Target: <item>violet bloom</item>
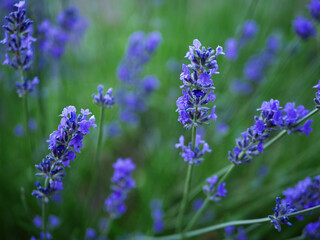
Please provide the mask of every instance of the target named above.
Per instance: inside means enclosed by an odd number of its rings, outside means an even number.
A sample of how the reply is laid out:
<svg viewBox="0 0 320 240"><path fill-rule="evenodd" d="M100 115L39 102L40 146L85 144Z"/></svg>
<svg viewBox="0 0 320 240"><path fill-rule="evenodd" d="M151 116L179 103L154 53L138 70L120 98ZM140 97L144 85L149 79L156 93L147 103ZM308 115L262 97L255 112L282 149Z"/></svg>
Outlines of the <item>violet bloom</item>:
<svg viewBox="0 0 320 240"><path fill-rule="evenodd" d="M207 178L206 182L208 183L202 187L205 194L209 197L210 197L210 200L217 202L221 200L223 198L221 197L226 197L227 192L226 187L225 189L226 184L225 182L221 183L217 186L216 185L218 181L218 177L217 175L213 175L212 177Z"/></svg>
<svg viewBox="0 0 320 240"><path fill-rule="evenodd" d="M263 144L271 135L271 133L277 131L285 129L288 134L297 133L303 133L307 135L313 130L309 127L313 120L307 120L302 127L296 123L310 112L301 105L296 108L294 103L286 103L284 110L280 105L280 101L271 99L268 103L266 100L258 110L261 111L260 116L254 116L255 124L242 133L240 138L236 139L236 146L233 151L229 151L229 160L233 163L237 165L244 163L250 162L254 156L257 156L264 152Z"/></svg>
<svg viewBox="0 0 320 240"><path fill-rule="evenodd" d="M135 187L135 182L132 177L132 172L135 168L135 165L130 158L124 159L120 158L113 164L114 172L113 176L111 179L112 184L111 187L112 192L105 201L105 209L107 213L111 219L119 218L123 214L126 212L125 200L126 200L131 189Z"/></svg>
<svg viewBox="0 0 320 240"><path fill-rule="evenodd" d="M22 124L20 123L18 124L14 127L14 131L13 129L15 135L18 137L20 137L24 135L25 131L25 130Z"/></svg>
<svg viewBox="0 0 320 240"><path fill-rule="evenodd" d="M7 45L8 48L5 57L4 65L8 65L15 69L21 69L26 70L30 68L31 62L33 55L32 43L37 40L31 36L32 32L32 27L33 21L32 21L26 17L25 1L21 1L13 6L17 7L17 11L12 12L7 16L5 18L8 24L3 26L5 33L5 37L0 43ZM11 56L10 58L9 53Z"/></svg>
<svg viewBox="0 0 320 240"><path fill-rule="evenodd" d="M99 106L104 107L111 108L111 107L115 102L114 97L112 97L113 89L111 88L108 89L105 95L103 94L104 86L102 85L98 85L97 90L98 88L98 93L97 95L93 94L93 102Z"/></svg>
<svg viewBox="0 0 320 240"><path fill-rule="evenodd" d="M225 53L226 57L230 60L236 60L238 56L238 42L237 40L233 38L230 38L226 40L225 45Z"/></svg>
<svg viewBox="0 0 320 240"><path fill-rule="evenodd" d="M214 94L214 84L211 78L214 74L218 74L218 64L216 59L220 55L224 55L223 49L219 45L214 51L210 46L207 50L204 46L201 49L201 44L199 40L195 39L193 42L193 46L189 46L189 52L187 52L185 57L189 59L191 63L188 65L182 65L183 72L180 75L180 80L184 83L181 87L183 96L179 97L176 102L177 108L179 115L178 121L180 122L188 129L194 126L196 127L203 124L209 124L208 121L212 119L216 122L217 116L215 113L215 106L211 109L207 107L207 103L215 101L216 97Z"/></svg>
<svg viewBox="0 0 320 240"><path fill-rule="evenodd" d="M317 222L314 222L307 224L303 231L303 234L302 234L304 238L312 240L320 239L320 217Z"/></svg>
<svg viewBox="0 0 320 240"><path fill-rule="evenodd" d="M39 181L35 183L37 190L33 190L32 195L39 199L44 199L45 203L49 201L49 197L58 191L63 190L63 184L62 179L65 175L64 170L66 167L70 167L70 160L74 161L76 157L76 153L80 153L83 137L90 132L91 127L95 128L96 126L94 116L88 117L91 113L88 109L86 110L81 109L81 114L76 115L76 109L73 105L65 108L60 116L62 117L58 130L53 132L48 140L50 152L40 163L41 164L35 166L39 172L35 174L46 179L47 186L42 187Z"/></svg>
<svg viewBox="0 0 320 240"><path fill-rule="evenodd" d="M304 40L308 40L309 38L313 36L315 37L316 35L316 31L315 27L310 20L302 17L303 16L298 16L292 23L294 28L295 34L296 32L297 36Z"/></svg>
<svg viewBox="0 0 320 240"><path fill-rule="evenodd" d="M225 231L225 236L226 240L246 240L248 239L245 233L245 229L242 227L238 227L237 229L237 233L236 230L235 232L236 228L235 226L229 226L224 229Z"/></svg>
<svg viewBox="0 0 320 240"><path fill-rule="evenodd" d="M275 229L281 232L281 225L284 224L289 225L287 226L292 226L292 225L288 220L287 214L293 213L297 210L293 208L291 208L289 204L285 204L281 203L280 199L282 198L278 197L276 199L276 205L274 209L273 207L274 213L274 215L271 215L267 216L271 219L271 223L274 224Z"/></svg>
<svg viewBox="0 0 320 240"><path fill-rule="evenodd" d="M299 211L305 209L320 205L320 191L319 193L320 185L320 175L315 177L314 177L313 181L312 178L308 177L307 178L303 180L298 182L298 183L295 187L286 189L286 190L282 192L285 197L282 201L283 204L287 204L291 207L294 208ZM304 217L300 215L296 217L300 220Z"/></svg>
<svg viewBox="0 0 320 240"><path fill-rule="evenodd" d="M241 47L246 44L246 43L254 38L259 28L259 27L255 21L253 20L247 20L244 24L242 29L242 33L240 41L240 45Z"/></svg>
<svg viewBox="0 0 320 240"><path fill-rule="evenodd" d="M159 81L155 76L151 75L144 77L142 75L144 66L149 62L162 40L161 34L158 32L153 32L146 34L143 32L139 31L132 34L129 38L125 56L122 60L117 70L117 75L119 79L123 84L118 92L117 97L120 108L120 117L121 121L135 126L139 121L139 113L148 110L148 98L159 86Z"/></svg>
<svg viewBox="0 0 320 240"><path fill-rule="evenodd" d="M163 203L161 200L157 199L153 199L150 205L150 208L152 212L153 223L153 228L155 233L159 233L163 231L164 227L163 218L164 214L162 209L163 207Z"/></svg>
<svg viewBox="0 0 320 240"><path fill-rule="evenodd" d="M309 8L311 17L315 19L316 21L320 22L320 1L318 0L311 0L310 4L307 7Z"/></svg>
<svg viewBox="0 0 320 240"><path fill-rule="evenodd" d="M179 143L175 144L175 148L181 148L182 152L180 154L184 159L184 161L189 163L189 165L193 165L193 164L197 165L203 161L204 161L203 155L207 152L211 152L211 149L210 149L208 144L203 140L202 140L200 135L196 135L195 144L194 149L192 149L192 145L191 141L186 147L184 144L184 137L182 134L179 139ZM200 145L202 145L201 149Z"/></svg>
<svg viewBox="0 0 320 240"><path fill-rule="evenodd" d="M252 83L239 79L234 79L230 86L231 91L236 94L242 94L246 95L250 94L253 90L253 87Z"/></svg>

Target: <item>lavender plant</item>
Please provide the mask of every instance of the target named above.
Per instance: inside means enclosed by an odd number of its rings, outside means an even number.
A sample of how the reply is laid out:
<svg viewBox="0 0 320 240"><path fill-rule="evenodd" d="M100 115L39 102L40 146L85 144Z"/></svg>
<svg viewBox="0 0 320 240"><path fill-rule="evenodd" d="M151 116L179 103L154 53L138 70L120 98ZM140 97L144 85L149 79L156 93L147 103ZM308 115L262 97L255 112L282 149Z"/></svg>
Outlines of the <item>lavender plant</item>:
<svg viewBox="0 0 320 240"><path fill-rule="evenodd" d="M137 113L146 111L148 107L147 98L159 87L159 80L153 75L143 77L142 74L144 66L148 63L162 41L162 35L158 32L152 32L145 35L143 32L139 31L132 34L129 38L126 53L117 70L117 75L122 84L122 86L117 93L117 97L120 109L120 120L131 125L135 125L140 121Z"/></svg>
<svg viewBox="0 0 320 240"><path fill-rule="evenodd" d="M61 120L57 130L53 132L48 140L50 153L37 165L34 165L39 172L35 175L44 178L44 185L37 181L35 184L38 190L33 190L32 195L41 200L42 202L42 231L43 239L48 239L46 236L47 232L46 213L46 205L49 201L50 197L59 191L63 190L63 184L62 180L65 175L65 168L70 166L70 160L74 161L76 157L76 153L80 153L82 146L83 137L89 133L91 127L95 128L96 127L94 115L89 118L91 114L88 108L87 110L81 109L81 113L77 115L75 106L69 106L64 108L61 115Z"/></svg>
<svg viewBox="0 0 320 240"><path fill-rule="evenodd" d="M26 128L29 133L30 139L31 149L33 149L32 142L29 130L28 124L30 117L29 113L28 104L27 94L33 91L35 87L39 83L39 79L36 76L33 80L29 80L25 72L30 69L32 61L33 53L33 42L37 40L32 37L33 28L32 30L33 21L27 18L26 13L25 5L25 1L21 1L13 5L18 9L16 11L12 12L7 16L5 18L7 24L3 26L5 33L5 37L0 43L8 46L7 51L3 65L8 65L14 69L19 71L21 76L20 82L16 82L18 96L24 98L24 104L26 115Z"/></svg>

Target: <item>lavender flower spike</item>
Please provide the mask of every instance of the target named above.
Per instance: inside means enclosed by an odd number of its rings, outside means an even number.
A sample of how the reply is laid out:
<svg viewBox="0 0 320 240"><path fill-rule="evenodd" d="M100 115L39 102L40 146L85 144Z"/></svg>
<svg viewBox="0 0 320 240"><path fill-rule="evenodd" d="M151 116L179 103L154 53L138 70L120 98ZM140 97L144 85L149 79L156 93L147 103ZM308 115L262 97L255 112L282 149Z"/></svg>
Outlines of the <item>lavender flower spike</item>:
<svg viewBox="0 0 320 240"><path fill-rule="evenodd" d="M180 75L180 79L184 84L180 87L185 89L182 92L183 96L179 97L176 103L179 116L178 121L180 122L188 129L193 126L197 127L198 125L207 124L210 119L215 121L217 117L215 113L215 105L210 114L210 108L206 106L210 101L215 101L216 97L213 93L214 85L212 78L213 74L218 74L218 64L216 59L220 55L224 55L223 49L219 45L214 51L210 46L207 50L204 46L200 50L201 44L199 40L195 39L193 42L193 46L189 46L189 52L187 52L185 57L189 59L191 63L188 65L183 64L182 69L183 71Z"/></svg>
<svg viewBox="0 0 320 240"><path fill-rule="evenodd" d="M76 153L80 153L83 137L90 132L89 128L96 127L94 116L88 117L91 113L88 109L86 110L81 109L81 113L77 115L75 106L70 106L65 108L60 116L62 117L58 130L53 132L48 140L50 152L42 161L41 163L35 166L39 172L35 176L45 177L45 185L43 186L38 182L35 183L37 190L33 190L32 195L47 202L49 201L49 197L57 191L63 190L63 184L62 179L65 175L64 170L66 167L70 167L70 160L74 161L76 157Z"/></svg>
<svg viewBox="0 0 320 240"><path fill-rule="evenodd" d="M93 102L99 106L104 107L111 108L111 107L115 102L114 97L112 97L113 89L111 88L108 89L105 95L103 95L104 86L103 85L99 85L97 89L98 89L98 94L96 95L93 94Z"/></svg>
<svg viewBox="0 0 320 240"><path fill-rule="evenodd" d="M111 188L112 192L105 201L105 207L106 211L111 219L114 219L119 217L126 212L126 207L124 203L131 189L135 187L135 182L132 177L132 172L135 168L135 165L130 158L124 159L119 158L113 165L114 170L114 174L111 180L112 184Z"/></svg>
<svg viewBox="0 0 320 240"><path fill-rule="evenodd" d="M0 43L4 44L8 46L7 53L5 57L4 65L9 65L15 69L21 69L26 70L30 68L31 61L33 54L32 43L37 40L31 36L32 31L32 27L33 21L32 21L26 17L25 1L21 1L13 6L18 8L16 12L12 12L7 16L5 18L8 24L3 26L5 33L5 37ZM8 53L12 54L11 58Z"/></svg>

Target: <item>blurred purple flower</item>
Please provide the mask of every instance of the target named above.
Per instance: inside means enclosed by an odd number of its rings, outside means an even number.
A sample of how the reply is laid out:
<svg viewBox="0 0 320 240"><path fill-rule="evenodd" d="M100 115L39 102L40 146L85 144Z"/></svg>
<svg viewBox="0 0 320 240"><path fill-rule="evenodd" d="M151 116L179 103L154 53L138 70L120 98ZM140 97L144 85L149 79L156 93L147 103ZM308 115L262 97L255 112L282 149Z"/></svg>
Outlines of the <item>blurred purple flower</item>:
<svg viewBox="0 0 320 240"><path fill-rule="evenodd" d="M309 38L313 36L314 38L316 35L316 31L315 27L310 20L302 17L303 16L299 16L292 22L294 29L294 30L298 37L299 37L304 40L308 40Z"/></svg>

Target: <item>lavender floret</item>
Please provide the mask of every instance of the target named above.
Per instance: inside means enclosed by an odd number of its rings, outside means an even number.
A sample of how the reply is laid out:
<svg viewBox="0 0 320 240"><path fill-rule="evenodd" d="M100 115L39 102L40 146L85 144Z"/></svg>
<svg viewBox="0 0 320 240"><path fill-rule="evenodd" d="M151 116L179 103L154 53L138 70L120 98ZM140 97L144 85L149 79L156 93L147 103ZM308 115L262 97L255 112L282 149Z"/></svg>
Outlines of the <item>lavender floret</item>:
<svg viewBox="0 0 320 240"><path fill-rule="evenodd" d="M299 37L303 40L308 40L309 38L313 36L314 38L316 35L316 31L315 27L310 20L302 17L303 16L299 16L292 22L294 29L294 30L298 37Z"/></svg>
<svg viewBox="0 0 320 240"><path fill-rule="evenodd" d="M303 231L303 237L307 239L312 240L320 239L320 219L319 217L318 221L307 224Z"/></svg>
<svg viewBox="0 0 320 240"><path fill-rule="evenodd" d="M129 193L131 189L135 187L135 182L132 177L132 172L135 168L135 165L130 158L124 159L119 158L113 165L114 169L114 174L111 180L112 183L111 188L112 192L105 201L105 209L111 219L119 218L123 214L126 212L126 207L124 203L127 198Z"/></svg>
<svg viewBox="0 0 320 240"><path fill-rule="evenodd" d="M93 94L93 102L99 106L104 107L111 108L111 107L115 102L115 100L113 96L112 98L113 89L111 88L108 89L105 95L103 94L104 86L102 85L98 85L97 90L98 88L98 94Z"/></svg>
<svg viewBox="0 0 320 240"><path fill-rule="evenodd" d="M278 197L276 199L276 205L274 209L273 207L274 213L274 215L271 215L267 216L271 219L271 223L274 224L275 229L281 232L281 224L285 224L289 226L293 226L292 225L288 220L288 217L285 215L292 213L296 211L296 209L292 208L291 208L289 204L285 204L281 203L280 199L282 198Z"/></svg>
<svg viewBox="0 0 320 240"><path fill-rule="evenodd" d="M207 181L207 185L204 185L203 188L204 193L209 197L210 197L210 200L217 202L221 200L223 198L221 197L226 197L227 192L226 187L225 189L226 184L225 182L221 183L217 186L216 185L217 181L218 183L218 177L219 176L215 175L214 176L207 178L206 183Z"/></svg>
<svg viewBox="0 0 320 240"><path fill-rule="evenodd" d="M211 152L211 149L210 149L208 144L203 140L202 140L200 135L196 135L195 144L194 149L192 149L192 145L191 141L186 147L184 144L184 137L182 134L179 139L179 143L175 144L175 148L181 148L182 152L180 154L184 159L184 161L189 163L189 165L197 165L203 161L204 161L203 155L207 152ZM201 149L200 145L202 145Z"/></svg>
<svg viewBox="0 0 320 240"><path fill-rule="evenodd" d="M311 0L310 4L307 6L310 11L310 14L312 18L319 22L320 22L320 1L318 0Z"/></svg>
<svg viewBox="0 0 320 240"><path fill-rule="evenodd" d="M150 205L150 208L152 212L153 223L153 228L155 233L159 233L163 231L164 227L164 223L163 220L164 214L162 208L163 203L162 201L158 199L153 199Z"/></svg>
<svg viewBox="0 0 320 240"><path fill-rule="evenodd" d="M316 88L318 90L315 95L314 101L316 105L316 108L319 109L320 109L320 79L318 83L318 84L313 87L314 88Z"/></svg>

